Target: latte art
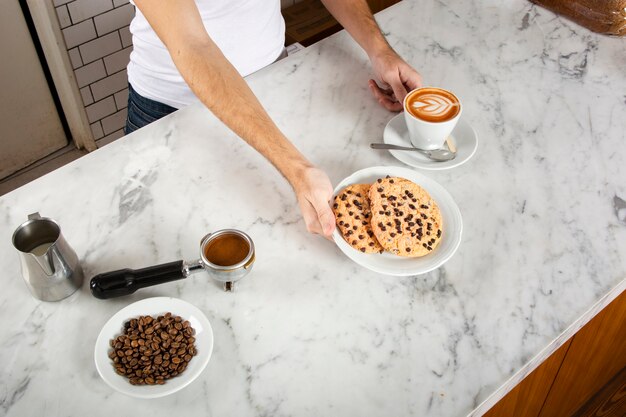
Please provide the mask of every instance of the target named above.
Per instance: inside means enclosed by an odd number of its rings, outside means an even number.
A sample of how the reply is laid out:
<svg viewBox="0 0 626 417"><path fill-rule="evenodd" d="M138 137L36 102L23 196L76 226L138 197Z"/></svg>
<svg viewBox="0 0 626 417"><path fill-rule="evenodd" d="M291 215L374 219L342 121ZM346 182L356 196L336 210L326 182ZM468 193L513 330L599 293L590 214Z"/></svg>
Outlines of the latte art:
<svg viewBox="0 0 626 417"><path fill-rule="evenodd" d="M406 110L419 119L429 122L441 122L449 120L455 117L460 112L460 104L457 98L451 93L445 90L434 88L425 88L413 92L406 100Z"/></svg>

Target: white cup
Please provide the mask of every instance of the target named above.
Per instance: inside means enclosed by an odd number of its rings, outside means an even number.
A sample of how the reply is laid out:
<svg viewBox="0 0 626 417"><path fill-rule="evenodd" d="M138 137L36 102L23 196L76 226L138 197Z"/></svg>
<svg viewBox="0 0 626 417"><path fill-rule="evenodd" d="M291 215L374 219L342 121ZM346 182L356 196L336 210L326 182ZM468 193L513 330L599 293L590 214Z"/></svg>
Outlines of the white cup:
<svg viewBox="0 0 626 417"><path fill-rule="evenodd" d="M429 150L442 148L445 141L456 125L462 113L462 106L460 101L456 95L444 89L433 87L423 87L411 91L406 96L403 102L405 121L408 129L410 140L413 146L420 149ZM407 104L411 96L417 92L426 88L445 91L457 98L459 109L458 113L452 118L444 121L436 122L426 121L417 117L407 110Z"/></svg>

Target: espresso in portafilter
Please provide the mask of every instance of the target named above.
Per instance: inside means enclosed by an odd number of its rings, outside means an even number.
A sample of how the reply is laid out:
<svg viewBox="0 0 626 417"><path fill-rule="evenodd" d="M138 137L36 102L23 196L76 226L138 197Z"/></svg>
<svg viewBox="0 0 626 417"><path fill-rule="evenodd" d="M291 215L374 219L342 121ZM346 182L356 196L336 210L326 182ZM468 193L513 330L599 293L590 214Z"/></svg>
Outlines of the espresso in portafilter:
<svg viewBox="0 0 626 417"><path fill-rule="evenodd" d="M449 91L437 88L421 88L410 93L406 100L405 110L418 119L428 122L444 122L452 119L458 115L460 111L460 103L457 97Z"/></svg>
<svg viewBox="0 0 626 417"><path fill-rule="evenodd" d="M233 233L225 233L227 234L220 235L211 240L204 249L204 254L207 260L214 265L223 266L232 266L237 264L244 260L248 255L250 251L250 246L246 240L243 237Z"/></svg>

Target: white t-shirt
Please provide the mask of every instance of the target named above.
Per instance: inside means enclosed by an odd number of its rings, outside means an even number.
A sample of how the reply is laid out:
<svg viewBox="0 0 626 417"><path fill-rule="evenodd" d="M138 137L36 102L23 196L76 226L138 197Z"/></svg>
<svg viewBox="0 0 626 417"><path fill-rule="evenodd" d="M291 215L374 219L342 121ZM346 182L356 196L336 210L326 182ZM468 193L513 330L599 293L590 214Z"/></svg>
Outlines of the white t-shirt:
<svg viewBox="0 0 626 417"><path fill-rule="evenodd" d="M285 24L281 12L279 0L195 0L207 33L242 76L248 75L275 61L283 51L285 36ZM130 30L132 34L133 48L127 70L130 84L142 96L178 108L197 102L197 98L187 85L175 66L165 46L160 40L138 8L130 26Z"/></svg>

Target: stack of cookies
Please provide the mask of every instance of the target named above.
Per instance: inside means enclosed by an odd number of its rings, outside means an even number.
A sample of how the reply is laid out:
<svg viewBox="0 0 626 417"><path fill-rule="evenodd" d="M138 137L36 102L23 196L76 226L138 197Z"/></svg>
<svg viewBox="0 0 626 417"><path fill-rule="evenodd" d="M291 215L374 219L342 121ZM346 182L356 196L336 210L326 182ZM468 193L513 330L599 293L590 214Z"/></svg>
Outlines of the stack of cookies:
<svg viewBox="0 0 626 417"><path fill-rule="evenodd" d="M372 184L352 184L340 191L334 199L333 206L337 225L343 237L350 246L364 253L382 253L386 251L399 256L410 257L420 257L428 254L439 244L442 234L442 220L440 210L429 194L421 187L407 179L389 176L377 180Z"/></svg>

